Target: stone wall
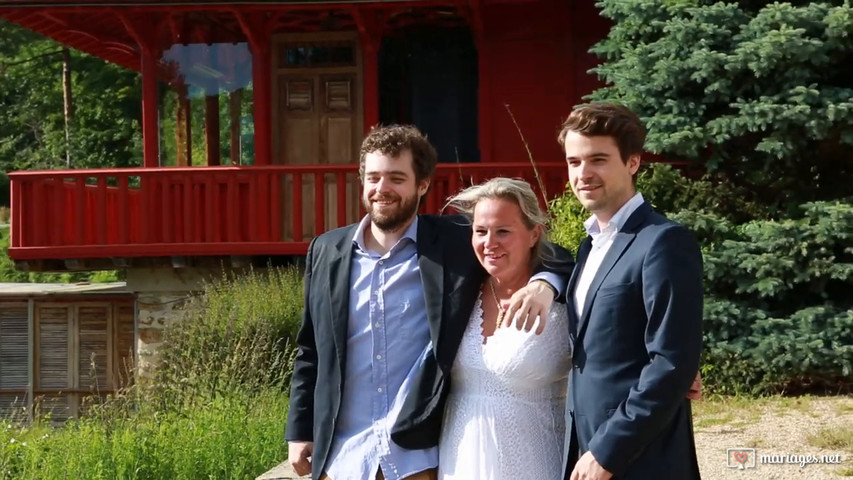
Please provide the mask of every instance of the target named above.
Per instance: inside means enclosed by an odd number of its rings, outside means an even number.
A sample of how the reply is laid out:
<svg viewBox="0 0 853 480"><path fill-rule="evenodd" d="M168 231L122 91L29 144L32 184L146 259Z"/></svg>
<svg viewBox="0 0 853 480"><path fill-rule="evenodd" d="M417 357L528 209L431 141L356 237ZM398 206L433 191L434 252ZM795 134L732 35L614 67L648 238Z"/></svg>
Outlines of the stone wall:
<svg viewBox="0 0 853 480"><path fill-rule="evenodd" d="M137 292L137 327L136 344L138 373L142 377L158 364L157 352L163 340L163 330L179 318L180 314L180 309L188 299L191 292L187 291L180 291L176 292Z"/></svg>
<svg viewBox="0 0 853 480"><path fill-rule="evenodd" d="M162 343L164 330L174 322L180 319L181 309L193 293L203 290L204 283L219 278L224 274L222 268L200 268L192 267L176 268L160 266L144 268L127 268L127 288L137 295L137 327L136 335L137 371L140 378L144 378L158 363L158 350Z"/></svg>

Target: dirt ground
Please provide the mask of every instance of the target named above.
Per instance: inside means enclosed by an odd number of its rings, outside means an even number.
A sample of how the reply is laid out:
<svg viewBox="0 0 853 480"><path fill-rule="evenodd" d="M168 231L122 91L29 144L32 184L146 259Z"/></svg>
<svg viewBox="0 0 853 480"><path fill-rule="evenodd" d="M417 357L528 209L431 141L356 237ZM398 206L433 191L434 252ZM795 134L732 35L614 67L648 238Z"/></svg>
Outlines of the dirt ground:
<svg viewBox="0 0 853 480"><path fill-rule="evenodd" d="M752 400L725 398L711 398L695 403L694 423L697 452L702 480L840 480L853 477L853 396L836 396L832 397L799 397ZM297 477L285 463L257 478L265 480L289 480L308 477ZM808 464L802 467L798 463L801 457L813 456L818 459L825 455L830 460L839 460L838 464ZM761 456L768 456L773 460L791 461L796 463L762 463ZM742 464L736 459L735 453L739 453Z"/></svg>
<svg viewBox="0 0 853 480"><path fill-rule="evenodd" d="M697 403L694 410L694 426L698 459L703 480L733 479L756 480L793 480L840 479L853 477L853 397L847 396L811 397L773 398L761 400L710 399ZM806 464L802 468L798 462L804 457L813 456L820 460L824 454L827 461L839 460L839 464ZM745 468L731 468L729 464L740 466L734 450L727 449L753 449L738 452ZM771 456L771 460L782 461L787 463L762 463L761 456Z"/></svg>

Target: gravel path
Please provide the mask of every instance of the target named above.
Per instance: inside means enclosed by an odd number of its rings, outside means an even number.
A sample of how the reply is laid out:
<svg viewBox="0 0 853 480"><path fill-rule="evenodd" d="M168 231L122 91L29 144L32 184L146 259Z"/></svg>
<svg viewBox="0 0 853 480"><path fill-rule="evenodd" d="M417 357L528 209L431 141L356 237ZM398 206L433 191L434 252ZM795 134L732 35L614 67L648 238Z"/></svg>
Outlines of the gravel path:
<svg viewBox="0 0 853 480"><path fill-rule="evenodd" d="M702 480L840 480L853 477L853 450L819 448L809 443L809 438L827 428L845 429L849 432L853 431L853 397L803 397L765 400L748 403L733 401L707 401L697 404L694 413L695 437ZM753 448L755 455L840 455L841 465L812 464L801 467L797 464L763 464L755 457L755 467L741 470L727 467L728 448ZM257 479L272 480L288 480L307 477L296 477L286 462Z"/></svg>
<svg viewBox="0 0 853 480"><path fill-rule="evenodd" d="M853 432L853 397L830 397L824 398L805 397L797 399L773 399L761 405L748 408L736 406L728 407L711 402L706 406L698 404L694 417L695 434L698 458L703 480L737 479L752 480L794 480L839 479L853 477L853 451L836 448L820 448L810 444L809 437L816 435L826 428L838 428ZM811 464L802 467L798 464L763 464L755 458L755 468L741 470L727 467L727 448L754 448L756 455L816 455L840 455L841 465Z"/></svg>

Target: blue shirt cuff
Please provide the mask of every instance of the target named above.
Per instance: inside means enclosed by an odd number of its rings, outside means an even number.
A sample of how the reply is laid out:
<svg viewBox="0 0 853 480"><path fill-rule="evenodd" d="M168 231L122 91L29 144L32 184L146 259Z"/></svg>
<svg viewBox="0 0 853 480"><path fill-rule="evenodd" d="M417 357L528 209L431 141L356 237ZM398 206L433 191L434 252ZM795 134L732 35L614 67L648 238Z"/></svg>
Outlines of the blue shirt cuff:
<svg viewBox="0 0 853 480"><path fill-rule="evenodd" d="M544 281L554 288L555 294L555 299L559 296L559 292L564 291L567 285L567 279L557 274L550 272L541 272L532 276L529 281L528 284L535 281L540 280Z"/></svg>

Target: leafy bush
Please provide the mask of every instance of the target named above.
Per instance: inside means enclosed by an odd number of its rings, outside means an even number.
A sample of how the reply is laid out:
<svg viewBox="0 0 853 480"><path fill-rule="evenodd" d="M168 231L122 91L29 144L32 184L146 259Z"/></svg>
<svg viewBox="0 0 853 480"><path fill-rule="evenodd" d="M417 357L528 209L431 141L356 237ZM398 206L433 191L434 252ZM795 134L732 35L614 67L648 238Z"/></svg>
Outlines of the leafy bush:
<svg viewBox="0 0 853 480"><path fill-rule="evenodd" d="M729 239L704 245L706 293L705 330L706 351L703 371L711 387L727 392L764 392L816 387L848 386L853 372L853 301L848 293L853 278L853 206L848 202L815 202L803 205L801 218L750 222L728 231ZM673 217L690 228L696 217L682 213Z"/></svg>
<svg viewBox="0 0 853 480"><path fill-rule="evenodd" d="M565 194L554 199L549 203L548 210L550 219L548 229L549 240L570 250L575 256L581 243L587 236L583 223L589 214L580 203L571 191L568 185Z"/></svg>

